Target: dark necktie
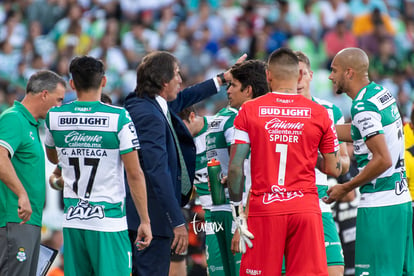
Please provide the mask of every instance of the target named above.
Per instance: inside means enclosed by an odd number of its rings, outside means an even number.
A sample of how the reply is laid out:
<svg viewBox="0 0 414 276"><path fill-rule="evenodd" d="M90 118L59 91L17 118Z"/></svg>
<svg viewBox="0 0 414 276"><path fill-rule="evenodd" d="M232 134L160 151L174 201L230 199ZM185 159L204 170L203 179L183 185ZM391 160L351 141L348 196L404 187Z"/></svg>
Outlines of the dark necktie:
<svg viewBox="0 0 414 276"><path fill-rule="evenodd" d="M186 165L183 156L179 143L178 137L172 124L171 116L169 111L167 111L167 117L169 125L173 134L175 143L179 157L180 164L181 170L181 192L183 195L187 195L191 189L191 185Z"/></svg>

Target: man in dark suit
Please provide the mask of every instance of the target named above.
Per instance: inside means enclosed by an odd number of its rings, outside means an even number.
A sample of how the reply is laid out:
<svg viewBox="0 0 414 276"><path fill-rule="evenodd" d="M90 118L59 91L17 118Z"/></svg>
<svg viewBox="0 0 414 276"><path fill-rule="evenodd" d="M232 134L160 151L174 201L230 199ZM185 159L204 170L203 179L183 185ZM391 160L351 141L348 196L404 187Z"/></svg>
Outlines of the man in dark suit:
<svg viewBox="0 0 414 276"><path fill-rule="evenodd" d="M188 234L185 224L186 222L180 208L187 203L191 193L195 170L195 146L191 135L177 114L181 110L215 94L226 81L225 75L230 80L229 72L222 73L216 78L208 80L194 86L187 88L180 92L181 78L177 59L168 52L157 51L151 53L144 57L137 70L137 85L135 91L126 97L125 106L129 112L136 127L140 144L140 160L146 179L148 199L148 209L152 227L153 239L149 247L141 251L137 251L133 245L133 275L158 276L168 275L171 252L182 254L187 250L188 242ZM127 196L126 204L128 225L130 230L130 240L134 241L139 220L130 196ZM239 61L244 60L246 56L242 56Z"/></svg>

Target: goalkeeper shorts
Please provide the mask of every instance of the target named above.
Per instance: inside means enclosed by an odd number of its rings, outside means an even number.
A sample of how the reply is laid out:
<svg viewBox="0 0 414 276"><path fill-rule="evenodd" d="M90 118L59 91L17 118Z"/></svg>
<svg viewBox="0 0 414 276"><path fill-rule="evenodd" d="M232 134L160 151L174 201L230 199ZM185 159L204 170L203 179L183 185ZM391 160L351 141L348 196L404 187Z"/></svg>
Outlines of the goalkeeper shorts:
<svg viewBox="0 0 414 276"><path fill-rule="evenodd" d="M247 248L246 253L242 257L240 275L281 275L283 256L286 252L286 267L288 275L328 275L322 222L321 213L299 213L295 214L258 216L249 216L247 222L249 231L254 235L253 244L253 248Z"/></svg>

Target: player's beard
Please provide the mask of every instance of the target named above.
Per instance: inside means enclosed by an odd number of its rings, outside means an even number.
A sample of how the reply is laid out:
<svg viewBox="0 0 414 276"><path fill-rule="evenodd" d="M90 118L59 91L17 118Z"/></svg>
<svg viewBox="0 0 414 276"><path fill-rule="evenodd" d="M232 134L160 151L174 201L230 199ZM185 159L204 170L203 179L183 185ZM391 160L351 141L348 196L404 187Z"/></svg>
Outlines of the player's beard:
<svg viewBox="0 0 414 276"><path fill-rule="evenodd" d="M338 82L336 85L336 94L339 95L344 93L345 91L342 85L338 85Z"/></svg>

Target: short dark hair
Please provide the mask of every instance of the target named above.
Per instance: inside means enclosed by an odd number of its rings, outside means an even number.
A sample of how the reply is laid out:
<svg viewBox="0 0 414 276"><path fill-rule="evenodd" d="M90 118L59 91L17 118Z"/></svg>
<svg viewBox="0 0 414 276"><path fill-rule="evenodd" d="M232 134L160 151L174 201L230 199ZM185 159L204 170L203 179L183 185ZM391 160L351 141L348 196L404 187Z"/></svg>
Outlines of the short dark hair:
<svg viewBox="0 0 414 276"><path fill-rule="evenodd" d="M287 79L299 76L299 59L291 49L286 47L282 47L272 52L268 60L268 68L270 72L271 70L272 75L278 78L283 79Z"/></svg>
<svg viewBox="0 0 414 276"><path fill-rule="evenodd" d="M102 92L101 95L101 97L100 101L104 103L111 104L112 104L112 100L110 96L106 93Z"/></svg>
<svg viewBox="0 0 414 276"><path fill-rule="evenodd" d="M231 72L233 78L238 80L241 84L241 89L245 89L249 84L252 88L253 94L253 98L261 96L269 92L269 89L266 77L266 65L263 61L257 60L247 60L247 61L233 65L230 72Z"/></svg>
<svg viewBox="0 0 414 276"><path fill-rule="evenodd" d="M171 54L165 51L154 51L143 58L141 63L137 69L137 82L135 90L136 96L142 97L146 95L153 98L160 93L162 89L164 84L172 80L175 75L175 70L178 60Z"/></svg>
<svg viewBox="0 0 414 276"><path fill-rule="evenodd" d="M181 119L181 120L185 121L189 121L189 119L191 112L197 113L196 112L196 110L194 106L190 106L186 108L179 112L178 114Z"/></svg>
<svg viewBox="0 0 414 276"><path fill-rule="evenodd" d="M56 73L49 70L40 70L35 73L30 77L26 86L26 94L30 93L35 94L42 92L43 90L47 90L51 92L54 91L59 83L66 88L66 81Z"/></svg>
<svg viewBox="0 0 414 276"><path fill-rule="evenodd" d="M75 57L71 62L69 67L69 71L73 80L75 88L79 90L97 89L100 87L103 76L104 78L105 72L104 65L102 61L93 57L89 56L82 56L80 57Z"/></svg>

